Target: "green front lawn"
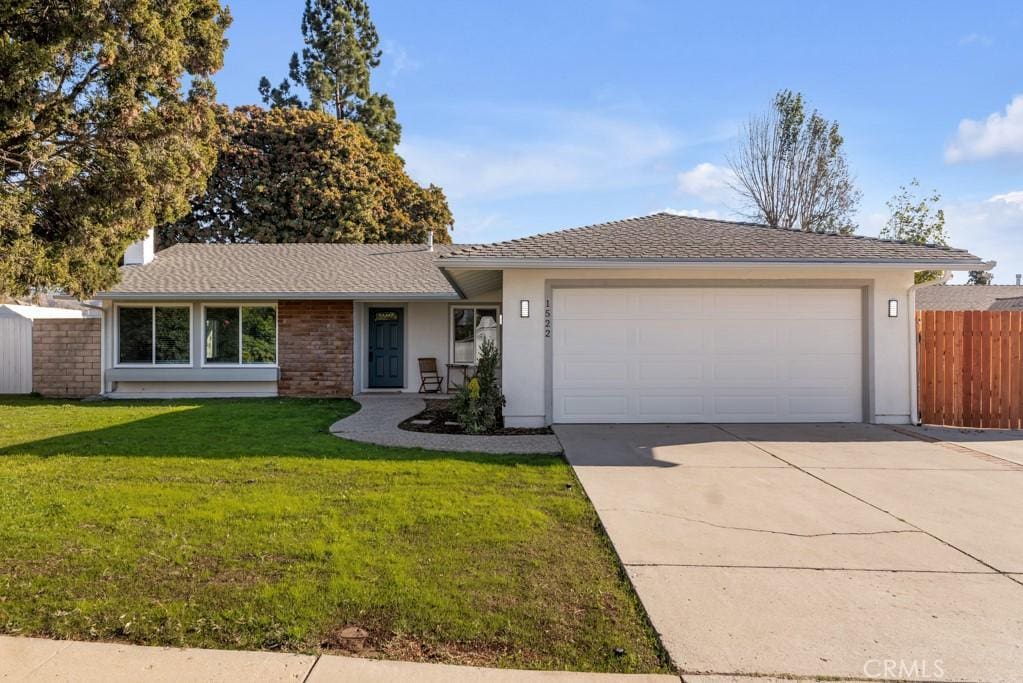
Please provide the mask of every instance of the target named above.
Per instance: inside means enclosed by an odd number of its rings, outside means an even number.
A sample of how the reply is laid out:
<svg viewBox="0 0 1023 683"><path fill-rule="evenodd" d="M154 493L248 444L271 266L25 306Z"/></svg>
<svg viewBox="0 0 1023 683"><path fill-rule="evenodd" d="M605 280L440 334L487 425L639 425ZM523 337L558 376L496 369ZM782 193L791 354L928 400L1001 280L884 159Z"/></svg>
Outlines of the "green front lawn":
<svg viewBox="0 0 1023 683"><path fill-rule="evenodd" d="M80 403L0 396L0 633L185 646L316 651L341 648L340 630L353 624L368 631L370 656L519 667L588 670L659 671L667 668L654 636L570 468L559 457L462 454L368 446L338 439L325 431L332 422L358 408L351 401L266 399Z"/></svg>

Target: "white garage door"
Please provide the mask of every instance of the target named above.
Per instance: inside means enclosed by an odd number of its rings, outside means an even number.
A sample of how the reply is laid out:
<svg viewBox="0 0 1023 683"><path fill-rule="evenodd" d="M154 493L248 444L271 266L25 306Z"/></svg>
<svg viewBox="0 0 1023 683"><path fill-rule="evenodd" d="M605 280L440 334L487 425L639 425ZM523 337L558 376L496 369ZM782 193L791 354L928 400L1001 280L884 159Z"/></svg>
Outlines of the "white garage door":
<svg viewBox="0 0 1023 683"><path fill-rule="evenodd" d="M840 289L658 288L555 289L552 308L553 348L553 418L556 423L643 422L765 422L860 421L863 416L861 291Z"/></svg>

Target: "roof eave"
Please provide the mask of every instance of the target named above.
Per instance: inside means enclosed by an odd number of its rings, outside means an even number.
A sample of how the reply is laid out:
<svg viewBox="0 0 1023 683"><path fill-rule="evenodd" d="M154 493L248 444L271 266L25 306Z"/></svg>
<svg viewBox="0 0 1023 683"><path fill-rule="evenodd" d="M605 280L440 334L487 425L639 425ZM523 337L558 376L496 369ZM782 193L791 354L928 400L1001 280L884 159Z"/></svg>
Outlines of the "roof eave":
<svg viewBox="0 0 1023 683"><path fill-rule="evenodd" d="M418 292L414 293L398 292L215 292L120 292L116 290L97 294L95 298L105 300L187 300L220 301L287 300L346 300L369 301L425 300L459 300L463 298L456 292Z"/></svg>
<svg viewBox="0 0 1023 683"><path fill-rule="evenodd" d="M872 260L812 259L757 259L753 260L731 259L666 259L580 258L524 258L464 257L446 257L438 259L438 265L442 268L450 267L499 269L546 268L672 268L730 267L757 268L800 267L881 268L923 270L989 270L995 266L995 261L963 260L876 259Z"/></svg>

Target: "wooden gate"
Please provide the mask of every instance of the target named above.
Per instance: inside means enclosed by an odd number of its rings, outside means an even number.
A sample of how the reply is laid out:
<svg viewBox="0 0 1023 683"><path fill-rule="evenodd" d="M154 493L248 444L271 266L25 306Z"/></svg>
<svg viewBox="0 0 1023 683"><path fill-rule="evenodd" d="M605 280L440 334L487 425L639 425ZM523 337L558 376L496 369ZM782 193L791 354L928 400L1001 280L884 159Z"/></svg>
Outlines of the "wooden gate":
<svg viewBox="0 0 1023 683"><path fill-rule="evenodd" d="M1023 429L1023 311L918 311L916 319L918 336L918 390L920 417L925 424Z"/></svg>

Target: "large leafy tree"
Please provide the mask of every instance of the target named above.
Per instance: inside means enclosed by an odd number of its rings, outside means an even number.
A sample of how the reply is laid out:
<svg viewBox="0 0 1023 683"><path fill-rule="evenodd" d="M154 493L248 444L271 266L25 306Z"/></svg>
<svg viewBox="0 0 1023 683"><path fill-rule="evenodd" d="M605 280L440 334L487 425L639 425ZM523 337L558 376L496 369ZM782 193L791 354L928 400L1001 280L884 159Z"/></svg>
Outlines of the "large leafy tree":
<svg viewBox="0 0 1023 683"><path fill-rule="evenodd" d="M450 242L449 229L453 221L442 190L434 186L420 187L406 173L400 156L380 150L358 124L315 111L292 108L263 109L251 106L229 111L222 107L219 116L224 137L222 150L205 192L193 199L191 214L159 229L160 245L178 242L381 242L416 243L424 241L427 231L432 230L438 242Z"/></svg>
<svg viewBox="0 0 1023 683"><path fill-rule="evenodd" d="M307 107L314 110L331 112L337 119L356 121L364 126L368 135L385 151L393 151L400 140L401 128L396 119L394 104L387 95L370 92L370 72L380 64L379 38L365 0L306 0L302 23L302 33L306 47L300 53L293 53L289 67L289 79L285 79L275 88L265 76L259 82L259 91L265 103L273 107ZM304 86L310 99L305 103L295 90L295 86Z"/></svg>
<svg viewBox="0 0 1023 683"><path fill-rule="evenodd" d="M735 180L733 187L748 206L750 218L776 227L797 228L805 231L849 233L855 230L853 218L861 196L850 175L838 122L825 120L816 110L807 115L802 95L786 90L778 92L767 115L751 118L745 127L739 146L729 161Z"/></svg>
<svg viewBox="0 0 1023 683"><path fill-rule="evenodd" d="M157 3L146 0L10 0L0 4L0 198L0 292L19 294L35 288L60 288L82 297L116 282L118 259L128 244L142 237L151 226L175 219L188 212L188 198L201 190L215 162L218 134L212 102L213 88L208 76L221 67L230 15L216 0L177 0ZM182 84L187 74L190 84L187 94Z"/></svg>
<svg viewBox="0 0 1023 683"><path fill-rule="evenodd" d="M945 216L943 210L934 206L941 201L941 195L935 190L928 195L917 197L921 183L915 177L908 186L901 186L899 190L887 203L891 214L880 234L881 238L897 240L915 244L932 244L947 246L948 242L945 226ZM941 276L940 271L921 271L916 273L915 279L917 283L931 281Z"/></svg>

